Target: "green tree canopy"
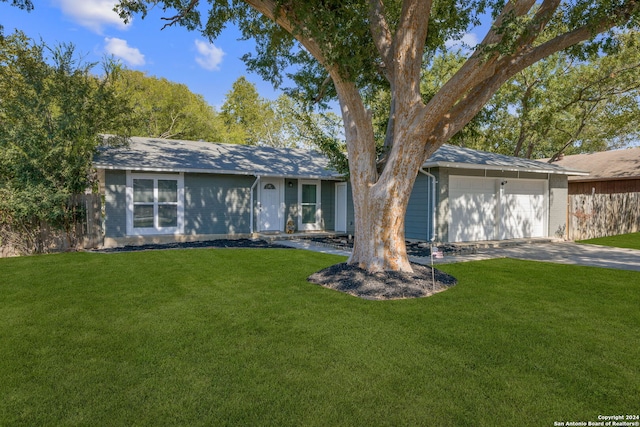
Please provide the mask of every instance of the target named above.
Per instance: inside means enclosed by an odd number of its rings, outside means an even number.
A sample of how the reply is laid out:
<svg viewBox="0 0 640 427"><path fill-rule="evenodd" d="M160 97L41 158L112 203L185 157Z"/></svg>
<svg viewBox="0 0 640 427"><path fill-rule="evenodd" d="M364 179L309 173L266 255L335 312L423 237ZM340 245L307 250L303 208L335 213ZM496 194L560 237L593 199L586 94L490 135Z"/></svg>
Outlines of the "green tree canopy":
<svg viewBox="0 0 640 427"><path fill-rule="evenodd" d="M265 142L265 140L268 136L270 124L274 119L274 112L268 100L261 98L254 84L250 82L242 75L233 83L230 91L226 93L225 101L221 109L221 113L228 133L240 139L244 144L253 145L258 145Z"/></svg>
<svg viewBox="0 0 640 427"><path fill-rule="evenodd" d="M480 119L481 125L460 141L463 145L529 158L553 158L561 153L572 154L585 153L621 147L640 139L640 36L636 31L616 35L618 47L616 52L608 56L594 55L580 61L562 52L545 59L519 73L502 87L484 109Z"/></svg>
<svg viewBox="0 0 640 427"><path fill-rule="evenodd" d="M118 95L128 100L133 111L131 134L138 136L209 141L219 141L223 139L225 133L221 117L215 111L204 99L201 95L193 94L186 85L147 75L139 71L125 69L120 72L120 77L115 83L115 89Z"/></svg>
<svg viewBox="0 0 640 427"><path fill-rule="evenodd" d="M36 43L19 31L12 35L0 38L0 226L2 232L17 231L26 241L25 250L43 250L37 240L41 225L45 223L51 227L68 230L73 220L73 211L69 204L71 195L84 193L92 182L91 162L97 147L104 143L100 133L113 128L125 129L130 112L125 101L116 95L113 89L113 80L117 75L117 65L106 63L101 78L90 73L95 64L84 64L75 57L73 45L63 45L50 49L43 43ZM110 142L122 143L123 139L113 137Z"/></svg>

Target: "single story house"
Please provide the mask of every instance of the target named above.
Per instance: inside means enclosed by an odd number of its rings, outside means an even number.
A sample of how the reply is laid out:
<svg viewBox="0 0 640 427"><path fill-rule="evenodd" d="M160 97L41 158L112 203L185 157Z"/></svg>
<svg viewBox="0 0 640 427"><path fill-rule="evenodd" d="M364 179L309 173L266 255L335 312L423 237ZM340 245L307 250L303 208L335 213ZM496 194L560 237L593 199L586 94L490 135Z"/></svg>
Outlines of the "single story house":
<svg viewBox="0 0 640 427"><path fill-rule="evenodd" d="M590 173L586 176L578 175L569 177L569 194L591 194L640 193L640 147L607 151L586 154L568 155L562 156L552 164L567 168L584 170Z"/></svg>
<svg viewBox="0 0 640 427"><path fill-rule="evenodd" d="M588 154L566 155L552 163L566 168L579 169L589 172L586 176L569 176L568 187L569 200L568 235L570 239L577 240L631 233L640 231L640 147L600 152Z"/></svg>
<svg viewBox="0 0 640 427"><path fill-rule="evenodd" d="M305 150L133 137L129 146L104 148L95 156L94 165L98 171L105 202L104 243L106 247L153 242L189 241L253 236L257 233L280 233L292 226L297 232L322 231L350 234L354 232L354 219L350 184L339 174L330 168L326 157L319 153ZM415 240L453 242L555 236L566 224L567 176L578 172L545 163L444 145L423 165L410 198L406 220L406 238Z"/></svg>
<svg viewBox="0 0 640 427"><path fill-rule="evenodd" d="M296 230L329 230L347 233L347 186L342 177L328 167L328 160L319 153L300 149L288 149L153 138L131 137L129 146L103 148L94 160L105 198L104 243L106 247L153 242L191 241L250 236L258 232L283 232L291 220Z"/></svg>

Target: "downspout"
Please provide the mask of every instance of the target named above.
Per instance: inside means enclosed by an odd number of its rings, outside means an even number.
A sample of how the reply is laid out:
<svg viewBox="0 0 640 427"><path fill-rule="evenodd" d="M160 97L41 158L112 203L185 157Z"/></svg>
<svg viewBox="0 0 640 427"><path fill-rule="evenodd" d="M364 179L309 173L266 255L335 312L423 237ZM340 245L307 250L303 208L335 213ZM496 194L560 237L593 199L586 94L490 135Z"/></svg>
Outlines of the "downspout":
<svg viewBox="0 0 640 427"><path fill-rule="evenodd" d="M253 236L254 230L254 217L255 213L254 206L254 190L256 186L259 182L262 176L256 175L256 179L252 185L250 189L250 213L251 211L250 218L250 234L252 234Z"/></svg>
<svg viewBox="0 0 640 427"><path fill-rule="evenodd" d="M426 171L421 167L418 171L431 179L431 204L432 222L431 235L429 241L434 242L436 234L436 211L435 213L436 207L436 185L437 181L435 176Z"/></svg>

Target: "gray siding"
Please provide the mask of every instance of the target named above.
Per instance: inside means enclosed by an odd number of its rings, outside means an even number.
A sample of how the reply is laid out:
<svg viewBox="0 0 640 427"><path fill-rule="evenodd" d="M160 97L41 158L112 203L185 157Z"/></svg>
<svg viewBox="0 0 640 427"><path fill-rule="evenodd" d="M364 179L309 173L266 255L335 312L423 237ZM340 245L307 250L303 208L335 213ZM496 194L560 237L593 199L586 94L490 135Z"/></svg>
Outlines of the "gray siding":
<svg viewBox="0 0 640 427"><path fill-rule="evenodd" d="M447 168L436 168L430 172L436 177L437 182L436 199L436 219L435 242L449 242L448 229L450 215L449 210L449 180L450 170Z"/></svg>
<svg viewBox="0 0 640 427"><path fill-rule="evenodd" d="M335 230L335 181L321 181L321 199L322 221L324 230Z"/></svg>
<svg viewBox="0 0 640 427"><path fill-rule="evenodd" d="M198 174L185 174L184 178L185 196L185 234L191 235L206 234L238 234L250 232L250 188L256 178L249 176Z"/></svg>
<svg viewBox="0 0 640 427"><path fill-rule="evenodd" d="M126 236L126 171L117 171L105 170L105 180L104 184L105 190L105 237L114 238Z"/></svg>
<svg viewBox="0 0 640 427"><path fill-rule="evenodd" d="M347 181L347 233L352 235L355 234L355 219L353 203L353 196L351 183Z"/></svg>
<svg viewBox="0 0 640 427"><path fill-rule="evenodd" d="M432 212L431 199L431 186L429 177L423 174L419 174L416 179L408 204L405 219L405 238L410 239L421 240L426 241L430 240L431 236Z"/></svg>
<svg viewBox="0 0 640 427"><path fill-rule="evenodd" d="M549 227L548 231L548 235L552 237L567 237L567 214L568 192L568 177L565 175L550 175L549 180L549 219L548 223Z"/></svg>
<svg viewBox="0 0 640 427"><path fill-rule="evenodd" d="M297 231L298 219L298 180L294 179L286 179L285 182L285 225L290 219L294 223ZM292 185L288 186L290 182Z"/></svg>

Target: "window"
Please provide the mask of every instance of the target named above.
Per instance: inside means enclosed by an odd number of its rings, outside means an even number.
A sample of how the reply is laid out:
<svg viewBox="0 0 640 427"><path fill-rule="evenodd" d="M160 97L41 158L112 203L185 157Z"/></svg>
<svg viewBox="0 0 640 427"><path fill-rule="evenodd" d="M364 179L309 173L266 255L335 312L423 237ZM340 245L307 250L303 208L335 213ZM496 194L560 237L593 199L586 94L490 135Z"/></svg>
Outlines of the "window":
<svg viewBox="0 0 640 427"><path fill-rule="evenodd" d="M302 197L301 201L302 213L302 224L316 224L317 197L316 185L312 184L302 184Z"/></svg>
<svg viewBox="0 0 640 427"><path fill-rule="evenodd" d="M127 190L128 202L127 234L134 235L157 234L183 234L183 174L167 175L156 175L127 173Z"/></svg>
<svg viewBox="0 0 640 427"><path fill-rule="evenodd" d="M299 195L299 204L298 225L300 230L319 230L322 226L321 220L320 191L320 181L303 180L299 182L298 197Z"/></svg>

